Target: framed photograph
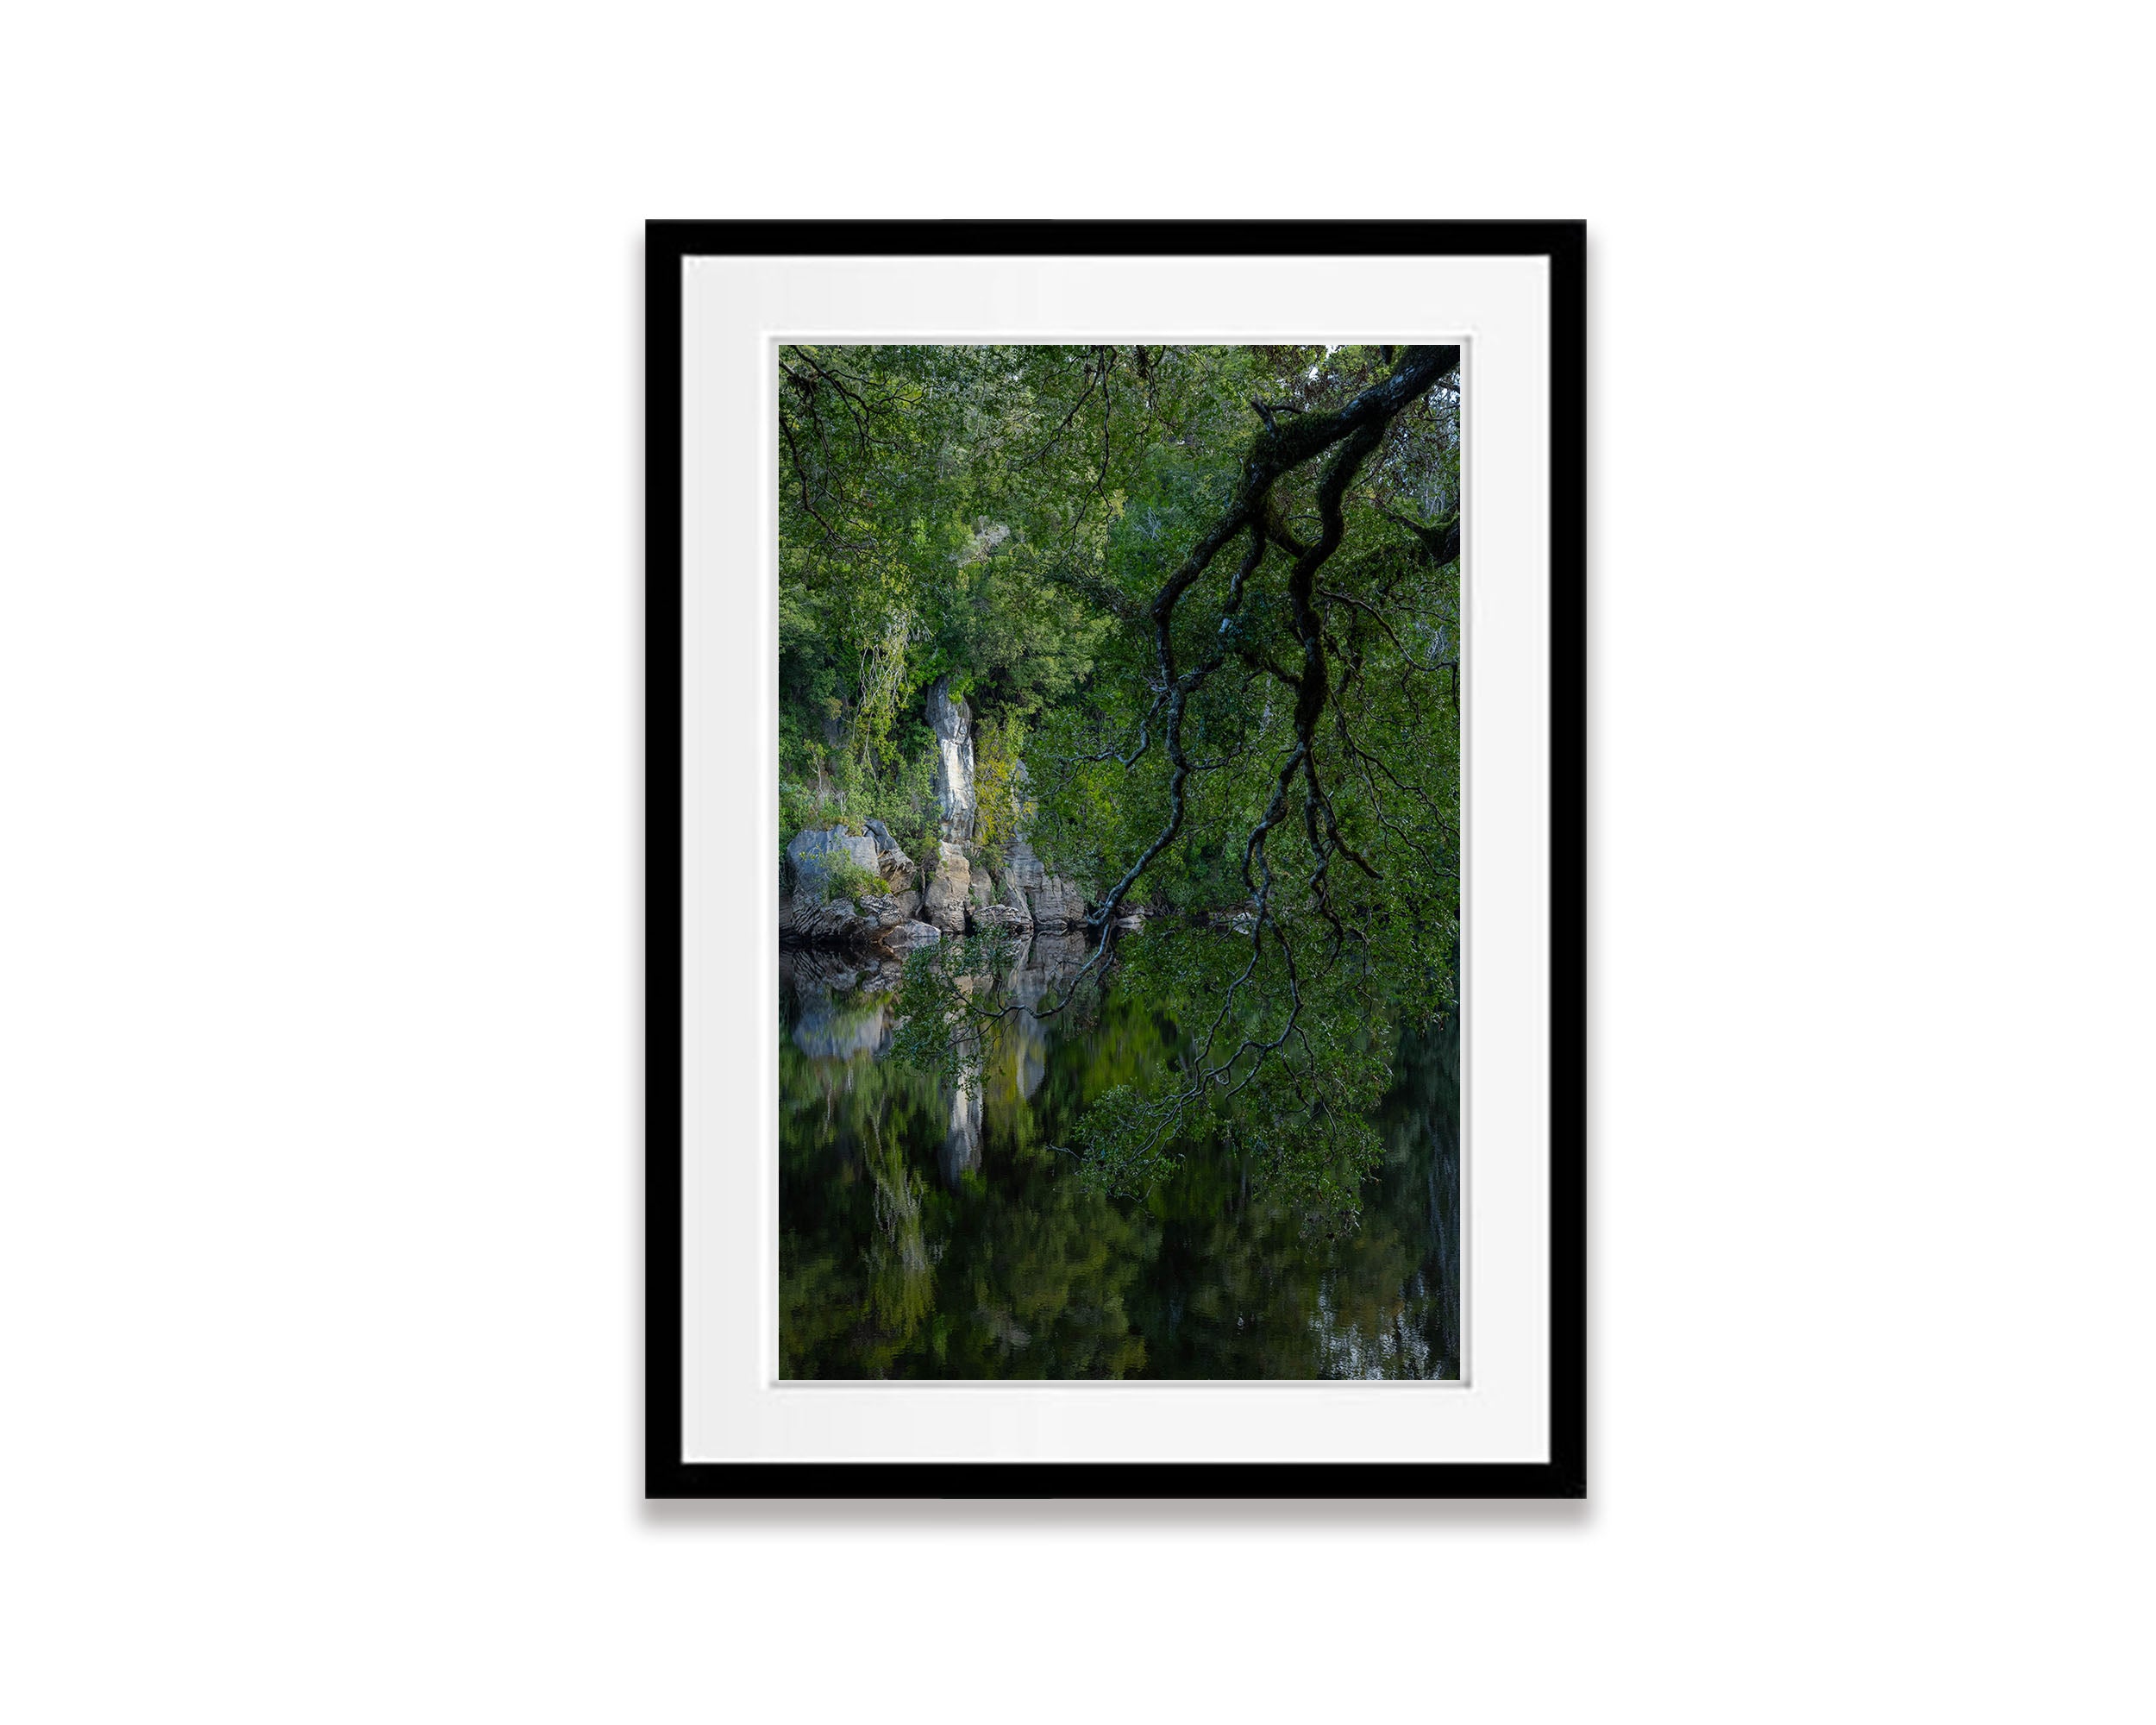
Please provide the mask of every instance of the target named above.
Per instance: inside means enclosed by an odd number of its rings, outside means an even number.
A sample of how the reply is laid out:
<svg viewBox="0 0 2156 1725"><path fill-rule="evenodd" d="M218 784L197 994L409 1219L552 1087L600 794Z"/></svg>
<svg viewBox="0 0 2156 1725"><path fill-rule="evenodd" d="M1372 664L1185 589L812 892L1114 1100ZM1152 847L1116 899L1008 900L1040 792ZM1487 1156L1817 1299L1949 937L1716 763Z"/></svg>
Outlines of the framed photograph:
<svg viewBox="0 0 2156 1725"><path fill-rule="evenodd" d="M648 1491L649 1496L1579 1496L1585 1493L1585 230L1581 223L658 223L648 230Z"/></svg>

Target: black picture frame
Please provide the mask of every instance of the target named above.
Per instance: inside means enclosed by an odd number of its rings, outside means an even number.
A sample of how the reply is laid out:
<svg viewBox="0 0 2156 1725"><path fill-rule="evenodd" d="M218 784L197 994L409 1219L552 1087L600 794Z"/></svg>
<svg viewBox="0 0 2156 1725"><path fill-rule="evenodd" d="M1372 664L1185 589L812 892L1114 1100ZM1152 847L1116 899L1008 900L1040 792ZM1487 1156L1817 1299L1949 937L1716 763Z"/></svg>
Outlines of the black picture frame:
<svg viewBox="0 0 2156 1725"><path fill-rule="evenodd" d="M1583 1498L1587 1489L1587 1301L1586 1301L1586 225L1581 222L650 222L646 229L646 1496L652 1498ZM709 1462L686 1460L683 1454L683 264L699 255L1520 255L1546 257L1550 267L1551 902L1549 1460L1540 1463Z"/></svg>

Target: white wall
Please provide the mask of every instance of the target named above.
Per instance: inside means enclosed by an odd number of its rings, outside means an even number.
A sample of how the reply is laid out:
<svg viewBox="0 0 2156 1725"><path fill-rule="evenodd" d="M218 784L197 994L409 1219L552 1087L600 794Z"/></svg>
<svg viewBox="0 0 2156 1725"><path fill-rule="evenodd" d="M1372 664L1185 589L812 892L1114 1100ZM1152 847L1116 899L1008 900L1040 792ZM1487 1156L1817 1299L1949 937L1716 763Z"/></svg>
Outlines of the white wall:
<svg viewBox="0 0 2156 1725"><path fill-rule="evenodd" d="M2147 1709L2149 1276L2151 411L2148 48L2125 8L1164 9L257 9L209 4L17 12L0 39L0 1715L26 1720L1190 1716L2101 1718ZM643 1509L636 1500L640 221L648 215L1584 215L1593 223L1595 817L1594 1499L1589 1508Z"/></svg>

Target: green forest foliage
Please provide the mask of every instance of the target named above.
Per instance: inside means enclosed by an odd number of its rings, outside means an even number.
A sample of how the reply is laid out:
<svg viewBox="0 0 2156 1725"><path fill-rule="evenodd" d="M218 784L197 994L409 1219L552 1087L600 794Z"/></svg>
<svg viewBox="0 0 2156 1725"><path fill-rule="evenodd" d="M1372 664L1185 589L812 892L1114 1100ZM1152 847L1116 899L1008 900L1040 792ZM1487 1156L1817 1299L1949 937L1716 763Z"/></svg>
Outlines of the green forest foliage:
<svg viewBox="0 0 2156 1725"><path fill-rule="evenodd" d="M780 380L781 829L882 818L913 855L933 854L932 741L921 718L923 690L941 676L975 709L991 846L1025 824L1043 860L1094 898L1093 958L1074 997L1104 982L1181 1027L1181 1053L1158 1077L1108 1088L1074 1122L1066 1148L1101 1191L1154 1190L1196 1145L1225 1145L1305 1222L1331 1227L1351 1217L1380 1148L1372 1114L1389 1080L1396 1036L1453 1005L1459 877L1458 350L1447 348L1116 347L783 348ZM994 992L958 988L983 952L954 942L909 963L900 1050L947 1064L966 1020L995 1016ZM1119 935L1115 919L1141 906L1150 913L1143 935Z"/></svg>

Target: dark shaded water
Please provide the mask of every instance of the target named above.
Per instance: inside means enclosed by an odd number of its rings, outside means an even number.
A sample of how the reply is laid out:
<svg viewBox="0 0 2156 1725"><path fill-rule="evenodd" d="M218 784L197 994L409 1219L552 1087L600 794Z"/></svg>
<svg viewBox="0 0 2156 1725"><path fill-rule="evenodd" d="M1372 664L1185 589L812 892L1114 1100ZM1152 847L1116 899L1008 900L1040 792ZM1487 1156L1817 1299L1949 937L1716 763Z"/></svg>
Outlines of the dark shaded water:
<svg viewBox="0 0 2156 1725"><path fill-rule="evenodd" d="M1386 1160L1364 1189L1360 1223L1338 1239L1307 1236L1297 1220L1251 1192L1244 1170L1226 1152L1192 1154L1173 1179L1143 1200L1117 1200L1085 1189L1060 1144L1078 1113L1106 1088L1161 1070L1175 1046L1174 1028L1109 995L1086 1021L1020 1015L993 1033L978 1095L957 1092L887 1058L894 969L859 969L821 953L780 955L781 1371L787 1377L1457 1377L1459 1370L1457 1025L1403 1038L1393 1088L1379 1113ZM1012 999L1037 1005L1083 956L1076 938L1041 938L1008 985Z"/></svg>

